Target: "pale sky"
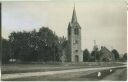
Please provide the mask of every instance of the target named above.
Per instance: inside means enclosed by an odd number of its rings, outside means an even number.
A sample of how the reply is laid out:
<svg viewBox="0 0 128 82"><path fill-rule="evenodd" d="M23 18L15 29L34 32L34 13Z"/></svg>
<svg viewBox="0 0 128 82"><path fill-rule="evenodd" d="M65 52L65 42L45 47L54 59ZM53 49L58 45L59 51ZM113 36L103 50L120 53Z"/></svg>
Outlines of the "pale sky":
<svg viewBox="0 0 128 82"><path fill-rule="evenodd" d="M79 0L72 1L74 0L67 0L63 1L56 0L52 1L32 2L2 2L2 37L7 38L10 34L11 32L16 31L21 31L25 30L26 31L30 31L34 29L38 30L43 26L49 27L51 29L59 36L63 36L67 37L67 32L68 24L71 20L73 10L74 2L76 3L75 4L77 19L82 29L81 28L82 34L82 49L83 51L86 47L90 52L92 49L94 44L94 40L96 40L96 42L99 47L101 46L105 46L110 50L114 48L118 50L121 54L127 51L127 24L126 7L126 3L122 0L81 0L77 1Z"/></svg>

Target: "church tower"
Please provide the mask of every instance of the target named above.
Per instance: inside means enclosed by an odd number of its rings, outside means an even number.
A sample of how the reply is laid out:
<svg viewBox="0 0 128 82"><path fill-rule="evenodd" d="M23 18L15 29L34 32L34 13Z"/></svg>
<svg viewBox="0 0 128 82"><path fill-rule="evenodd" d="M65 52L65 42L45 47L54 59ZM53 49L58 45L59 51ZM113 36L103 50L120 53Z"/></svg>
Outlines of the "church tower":
<svg viewBox="0 0 128 82"><path fill-rule="evenodd" d="M81 28L77 20L76 12L75 9L75 5L74 7L72 17L71 22L69 22L68 29L68 39L70 47L71 62L83 62L83 53L81 49Z"/></svg>

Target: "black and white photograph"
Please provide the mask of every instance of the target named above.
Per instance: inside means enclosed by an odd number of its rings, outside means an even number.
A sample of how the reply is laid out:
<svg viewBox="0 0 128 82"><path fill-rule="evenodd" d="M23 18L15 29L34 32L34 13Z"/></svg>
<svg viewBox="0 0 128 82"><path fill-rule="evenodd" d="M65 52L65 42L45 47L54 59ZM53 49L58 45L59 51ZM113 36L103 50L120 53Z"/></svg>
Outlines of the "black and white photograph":
<svg viewBox="0 0 128 82"><path fill-rule="evenodd" d="M34 0L30 1L20 1L1 1L1 33L1 53L2 51L1 60L1 81L122 81L127 81L127 4L128 4L126 0L46 0L38 1Z"/></svg>

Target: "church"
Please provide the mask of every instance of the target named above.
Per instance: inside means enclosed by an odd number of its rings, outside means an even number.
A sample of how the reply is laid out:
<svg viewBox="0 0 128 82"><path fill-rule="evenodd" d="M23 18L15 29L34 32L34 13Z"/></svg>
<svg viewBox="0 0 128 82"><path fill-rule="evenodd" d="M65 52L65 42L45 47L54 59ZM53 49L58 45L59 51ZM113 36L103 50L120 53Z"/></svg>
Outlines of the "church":
<svg viewBox="0 0 128 82"><path fill-rule="evenodd" d="M68 46L64 49L63 49L62 53L63 51L63 55L61 57L61 61L64 62L83 62L83 52L81 48L81 28L77 20L76 12L75 7L75 5L73 11L73 12L71 20L68 25L67 31L68 41L67 39L68 43Z"/></svg>
<svg viewBox="0 0 128 82"><path fill-rule="evenodd" d="M61 58L62 62L83 62L83 52L81 48L81 27L78 22L77 19L76 13L75 6L74 7L73 12L71 20L68 25L67 31L68 41L68 46L63 50L63 54ZM110 51L105 47L101 47L100 54L100 60L98 61L114 61L114 57L111 51ZM94 49L97 48L96 44L95 46L94 44Z"/></svg>
<svg viewBox="0 0 128 82"><path fill-rule="evenodd" d="M76 12L75 7L74 5L74 7L72 17L71 22L69 22L68 29L68 34L69 48L70 53L71 57L71 62L83 62L83 53L81 49L81 28L77 20Z"/></svg>
<svg viewBox="0 0 128 82"><path fill-rule="evenodd" d="M68 30L68 39L70 47L71 62L83 62L83 53L81 49L81 28L77 20L76 12L75 7L74 5L74 7L72 17L72 19L70 23L69 21Z"/></svg>

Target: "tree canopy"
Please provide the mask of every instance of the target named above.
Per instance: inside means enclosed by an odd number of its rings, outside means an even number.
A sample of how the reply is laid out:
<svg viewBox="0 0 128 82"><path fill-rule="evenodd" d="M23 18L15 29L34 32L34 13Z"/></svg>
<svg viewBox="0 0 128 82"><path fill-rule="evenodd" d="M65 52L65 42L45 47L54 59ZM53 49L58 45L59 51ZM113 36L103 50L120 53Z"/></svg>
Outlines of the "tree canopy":
<svg viewBox="0 0 128 82"><path fill-rule="evenodd" d="M123 61L127 61L127 53L124 53L123 57Z"/></svg>
<svg viewBox="0 0 128 82"><path fill-rule="evenodd" d="M85 49L83 52L83 61L86 62L90 61L90 51L89 53L88 49Z"/></svg>
<svg viewBox="0 0 128 82"><path fill-rule="evenodd" d="M59 37L51 30L47 27L43 27L38 30L40 31L32 30L34 31L25 32L27 31L19 32L12 32L9 37L9 40L3 39L2 40L2 50L3 48L2 53L3 54L2 57L4 58L2 58L4 62L2 63L9 61L9 59L14 59L26 62L33 61L45 61L43 62L52 61L56 62L60 61L60 57L62 53L61 52L61 47L65 46L63 43L63 45L61 44L59 38L61 37Z"/></svg>
<svg viewBox="0 0 128 82"><path fill-rule="evenodd" d="M118 60L119 58L119 52L115 49L113 49L112 52L114 55L115 60Z"/></svg>

